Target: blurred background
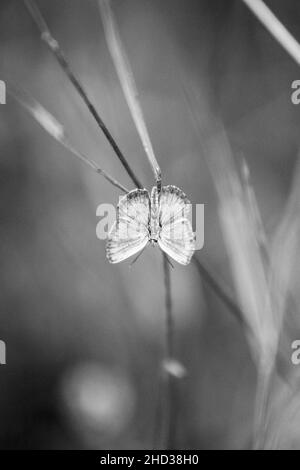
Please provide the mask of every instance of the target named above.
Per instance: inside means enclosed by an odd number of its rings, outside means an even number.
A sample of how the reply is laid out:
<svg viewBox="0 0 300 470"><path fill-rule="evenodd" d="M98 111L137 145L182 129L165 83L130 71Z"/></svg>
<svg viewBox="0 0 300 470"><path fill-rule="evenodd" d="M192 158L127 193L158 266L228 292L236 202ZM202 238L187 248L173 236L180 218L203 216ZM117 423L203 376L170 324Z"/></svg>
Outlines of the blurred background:
<svg viewBox="0 0 300 470"><path fill-rule="evenodd" d="M6 105L0 106L0 287L0 337L7 345L7 365L0 367L0 449L146 449L152 447L157 405L160 364L164 348L165 320L163 269L160 250L147 250L130 270L128 264L110 265L105 257L105 243L96 238L96 208L101 203L118 203L118 190L90 171L47 135L9 95ZM205 203L205 245L196 255L232 289L233 283L217 211L217 196L201 144L201 136L212 134L211 115L222 121L235 156L246 158L267 236L273 233L283 212L289 193L297 159L299 140L300 108L291 103L291 83L300 78L299 69L240 0L113 0L112 5L132 67L153 146L162 169L165 184L173 184L183 189L193 203ZM181 449L243 449L249 446L252 425L255 384L255 370L245 335L239 323L212 291L203 284L194 266L177 266L170 272L176 331L176 355L188 372L181 381L176 394L177 420L175 446ZM22 2L15 0L2 0L0 8L0 80L10 80L30 93L63 123L74 145L129 188L133 185L93 120L45 45ZM96 2L92 0L39 0L38 5L97 109L138 175L148 189L153 186L153 176L134 126L104 40L103 30ZM266 2L296 36L300 19L300 4L295 0ZM190 111L191 101L187 96L194 97L193 105L198 117L198 133Z"/></svg>

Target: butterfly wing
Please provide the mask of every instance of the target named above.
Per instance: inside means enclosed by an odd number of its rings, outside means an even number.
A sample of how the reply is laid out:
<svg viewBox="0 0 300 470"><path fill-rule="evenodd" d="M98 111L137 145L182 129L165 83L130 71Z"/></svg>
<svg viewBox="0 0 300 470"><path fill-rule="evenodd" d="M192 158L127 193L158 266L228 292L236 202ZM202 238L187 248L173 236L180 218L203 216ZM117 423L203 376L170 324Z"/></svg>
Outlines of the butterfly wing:
<svg viewBox="0 0 300 470"><path fill-rule="evenodd" d="M150 217L150 200L148 190L135 189L121 199L117 208L117 218L109 233L106 248L106 256L110 263L118 263L137 253L145 247L149 239L149 229L148 229Z"/></svg>
<svg viewBox="0 0 300 470"><path fill-rule="evenodd" d="M188 265L195 250L195 236L190 222L187 217L190 209L190 203L184 192L175 186L170 185L162 188L160 197L159 222L161 227L158 241L160 248L172 258L179 263L184 265Z"/></svg>
<svg viewBox="0 0 300 470"><path fill-rule="evenodd" d="M179 263L183 265L189 264L195 250L195 237L190 223L188 219L181 218L177 220L173 224L171 231L172 231L170 236L170 228L165 226L161 230L159 238L158 243L161 249L172 258Z"/></svg>

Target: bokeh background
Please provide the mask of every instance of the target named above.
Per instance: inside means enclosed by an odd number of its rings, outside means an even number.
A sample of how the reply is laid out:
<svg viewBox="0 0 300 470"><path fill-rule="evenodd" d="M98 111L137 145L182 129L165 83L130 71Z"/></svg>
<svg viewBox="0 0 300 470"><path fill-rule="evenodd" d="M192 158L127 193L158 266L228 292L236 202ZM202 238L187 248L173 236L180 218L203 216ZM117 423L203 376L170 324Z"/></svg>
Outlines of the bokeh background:
<svg viewBox="0 0 300 470"><path fill-rule="evenodd" d="M116 189L86 168L46 134L12 98L8 97L7 104L0 107L0 338L7 344L7 365L0 367L0 449L152 448L161 360L164 348L165 316L162 258L158 250L148 249L130 270L127 263L111 267L105 257L105 244L96 238L96 208L101 202L117 203L119 195ZM289 192L298 154L300 109L291 103L291 83L300 77L299 69L239 0L114 0L112 4L134 73L152 142L163 172L164 182L181 187L193 202L205 203L205 246L196 255L231 288L232 279L217 212L217 196L201 145L201 136L211 133L211 114L222 121L235 156L246 158L267 235L272 234L282 214ZM177 448L212 449L243 449L249 446L253 415L255 371L245 336L240 324L210 289L203 284L194 266L177 266L171 273L177 357L186 368L187 375L180 383L176 397L177 421L175 441ZM96 125L44 44L23 3L16 0L2 0L0 8L0 79L10 80L29 92L63 123L73 143L129 188L132 184ZM135 129L106 46L96 1L91 0L39 0L38 5L99 112L138 175L148 189L153 186L153 176ZM300 6L297 0L269 0L268 4L294 34L299 36ZM196 129L187 96L194 96L193 106L199 118Z"/></svg>

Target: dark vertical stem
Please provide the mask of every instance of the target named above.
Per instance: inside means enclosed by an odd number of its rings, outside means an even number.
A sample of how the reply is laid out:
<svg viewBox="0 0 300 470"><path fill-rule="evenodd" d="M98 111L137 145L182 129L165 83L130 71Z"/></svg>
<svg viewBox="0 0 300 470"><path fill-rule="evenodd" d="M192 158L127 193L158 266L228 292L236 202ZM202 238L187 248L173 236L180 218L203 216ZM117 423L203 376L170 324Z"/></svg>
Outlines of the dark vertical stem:
<svg viewBox="0 0 300 470"><path fill-rule="evenodd" d="M171 293L170 272L170 266L166 255L164 253L163 256L164 280L166 290L165 297L166 321L166 353L167 359L173 358L173 328L172 305Z"/></svg>
<svg viewBox="0 0 300 470"><path fill-rule="evenodd" d="M165 303L166 325L165 327L166 339L165 361L173 359L174 351L174 328L172 310L170 267L166 254L163 254L164 283L165 285ZM166 387L165 392L165 448L170 450L174 447L175 425L175 417L173 411L173 391L174 379L170 373L165 372Z"/></svg>

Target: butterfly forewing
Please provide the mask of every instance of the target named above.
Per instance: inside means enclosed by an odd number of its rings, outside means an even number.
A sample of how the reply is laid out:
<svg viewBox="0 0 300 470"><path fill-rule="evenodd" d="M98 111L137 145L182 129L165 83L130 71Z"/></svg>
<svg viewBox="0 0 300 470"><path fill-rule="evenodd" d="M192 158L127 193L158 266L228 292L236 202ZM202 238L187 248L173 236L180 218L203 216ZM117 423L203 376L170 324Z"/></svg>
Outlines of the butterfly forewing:
<svg viewBox="0 0 300 470"><path fill-rule="evenodd" d="M172 185L162 187L160 198L160 212L159 216L161 225L163 226L167 224L170 224L178 218L187 217L189 213L190 207L190 202L184 192L177 187Z"/></svg>
<svg viewBox="0 0 300 470"><path fill-rule="evenodd" d="M150 200L148 191L145 189L136 189L131 191L120 199L117 209L120 216L128 218L133 223L137 223L143 225L147 227L149 223L150 211Z"/></svg>
<svg viewBox="0 0 300 470"><path fill-rule="evenodd" d="M178 188L174 186L164 186L162 190L160 198L159 219L160 227L161 227L158 241L160 248L176 261L181 264L188 265L195 250L195 238L190 221L187 219L190 209L190 204L185 194Z"/></svg>
<svg viewBox="0 0 300 470"><path fill-rule="evenodd" d="M112 263L117 263L122 261L137 253L145 247L149 239L150 203L149 194L147 190L137 189L130 192L120 200L117 210L117 217L116 221L113 225L109 234L106 249L106 253L108 260Z"/></svg>

